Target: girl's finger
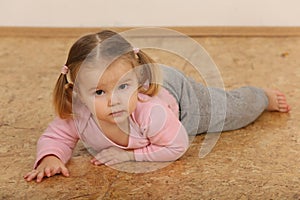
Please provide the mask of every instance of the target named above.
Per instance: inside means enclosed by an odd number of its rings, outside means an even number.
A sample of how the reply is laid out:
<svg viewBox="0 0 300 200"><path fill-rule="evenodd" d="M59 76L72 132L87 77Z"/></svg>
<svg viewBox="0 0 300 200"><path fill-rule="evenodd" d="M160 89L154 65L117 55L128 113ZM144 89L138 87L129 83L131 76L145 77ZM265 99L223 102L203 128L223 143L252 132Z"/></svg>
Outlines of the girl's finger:
<svg viewBox="0 0 300 200"><path fill-rule="evenodd" d="M32 172L28 172L27 174L22 177L25 179L27 179Z"/></svg>
<svg viewBox="0 0 300 200"><path fill-rule="evenodd" d="M100 158L96 158L98 159L94 162L96 165L100 165L105 164L113 159L112 157L108 156L104 156Z"/></svg>
<svg viewBox="0 0 300 200"><path fill-rule="evenodd" d="M47 177L48 177L52 176L51 169L48 167L45 168L45 173Z"/></svg>
<svg viewBox="0 0 300 200"><path fill-rule="evenodd" d="M96 158L92 158L94 159L91 159L91 163L93 163L98 160Z"/></svg>
<svg viewBox="0 0 300 200"><path fill-rule="evenodd" d="M94 165L101 165L105 164L105 163L107 160L107 158L103 157L105 158L101 157L103 158L95 158L94 161Z"/></svg>
<svg viewBox="0 0 300 200"><path fill-rule="evenodd" d="M37 175L37 179L36 181L37 183L41 182L44 176L44 171L39 172Z"/></svg>
<svg viewBox="0 0 300 200"><path fill-rule="evenodd" d="M97 166L101 165L104 164L99 161L95 161L93 164Z"/></svg>
<svg viewBox="0 0 300 200"><path fill-rule="evenodd" d="M35 177L36 179L36 175L37 177L38 171L36 170L32 170L32 171L28 173L25 177L26 181L30 181L34 179Z"/></svg>
<svg viewBox="0 0 300 200"><path fill-rule="evenodd" d="M90 162L95 165L95 162L97 162L97 159L93 158Z"/></svg>
<svg viewBox="0 0 300 200"><path fill-rule="evenodd" d="M61 173L61 167L55 167L54 169L53 167L52 173L53 175Z"/></svg>
<svg viewBox="0 0 300 200"><path fill-rule="evenodd" d="M62 167L61 169L61 173L66 177L70 176L69 175L69 171L66 167Z"/></svg>
<svg viewBox="0 0 300 200"><path fill-rule="evenodd" d="M105 163L105 165L110 166L118 163L120 162L116 159L113 159Z"/></svg>

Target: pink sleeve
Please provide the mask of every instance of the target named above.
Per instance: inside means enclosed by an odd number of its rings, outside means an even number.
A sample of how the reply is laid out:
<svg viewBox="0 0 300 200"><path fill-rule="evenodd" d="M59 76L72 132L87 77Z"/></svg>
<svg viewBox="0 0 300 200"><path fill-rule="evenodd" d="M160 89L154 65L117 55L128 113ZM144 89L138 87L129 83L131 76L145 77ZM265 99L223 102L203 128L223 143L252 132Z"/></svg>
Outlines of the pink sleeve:
<svg viewBox="0 0 300 200"><path fill-rule="evenodd" d="M48 127L39 139L37 145L37 157L34 166L36 168L40 160L47 155L54 155L58 157L63 163L67 163L70 158L71 158L72 152L79 138L77 132L73 119L67 119L55 118L53 122L50 123Z"/></svg>
<svg viewBox="0 0 300 200"><path fill-rule="evenodd" d="M177 118L172 112L171 110L166 108L161 105L156 105L151 109L150 113L142 126L142 128L147 137L150 142L148 146L138 149L134 149L134 153L136 161L172 161L176 160L182 156L188 148L189 142L187 134L185 129L181 123Z"/></svg>

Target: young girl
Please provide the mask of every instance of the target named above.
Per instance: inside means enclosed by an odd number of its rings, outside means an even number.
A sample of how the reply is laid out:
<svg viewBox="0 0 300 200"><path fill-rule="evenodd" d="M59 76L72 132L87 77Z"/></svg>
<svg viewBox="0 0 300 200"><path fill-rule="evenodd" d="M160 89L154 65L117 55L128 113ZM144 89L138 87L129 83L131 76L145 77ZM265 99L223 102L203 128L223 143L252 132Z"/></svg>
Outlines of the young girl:
<svg viewBox="0 0 300 200"><path fill-rule="evenodd" d="M73 149L80 138L86 146L96 152L94 157L90 162L95 165L111 165L127 161L174 161L183 155L187 149L189 144L188 135L194 135L199 133L232 130L243 127L254 121L264 110L284 112L289 112L290 108L283 93L275 90L264 90L253 87L244 87L227 92L217 88L209 88L186 77L180 72L172 68L158 65L143 51L135 48L119 34L107 30L94 34L90 34L82 37L71 47L66 64L62 69L54 90L54 104L58 117L54 119L40 138L37 145L37 157L33 170L23 176L27 182L34 179L38 182L42 181L43 177L50 177L59 173L69 177L69 172L65 165L71 157Z"/></svg>

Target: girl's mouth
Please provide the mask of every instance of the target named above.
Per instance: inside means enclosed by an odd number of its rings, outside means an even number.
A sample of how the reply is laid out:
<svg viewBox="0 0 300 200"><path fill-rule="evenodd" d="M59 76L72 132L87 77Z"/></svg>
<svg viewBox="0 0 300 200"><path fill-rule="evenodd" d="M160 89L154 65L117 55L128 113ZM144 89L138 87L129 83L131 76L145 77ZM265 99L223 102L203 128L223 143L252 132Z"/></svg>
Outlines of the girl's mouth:
<svg viewBox="0 0 300 200"><path fill-rule="evenodd" d="M116 111L111 113L110 115L112 115L114 117L119 117L125 114L126 112L123 110L119 111Z"/></svg>

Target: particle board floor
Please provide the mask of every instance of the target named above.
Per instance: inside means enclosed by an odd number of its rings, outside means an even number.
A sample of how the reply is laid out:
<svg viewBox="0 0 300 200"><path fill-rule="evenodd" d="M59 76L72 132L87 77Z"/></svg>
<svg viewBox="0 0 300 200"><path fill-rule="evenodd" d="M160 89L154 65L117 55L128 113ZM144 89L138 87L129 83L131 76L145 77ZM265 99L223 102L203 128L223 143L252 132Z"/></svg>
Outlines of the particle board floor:
<svg viewBox="0 0 300 200"><path fill-rule="evenodd" d="M204 139L205 135L196 136L188 151L181 159L153 172L143 173L130 173L117 170L104 166L92 166L89 161L91 157L81 143L77 147L71 160L68 164L71 174L69 178L57 176L44 180L40 185L33 182L28 183L23 180L22 176L31 169L35 158L36 144L37 140L47 125L54 117L51 101L52 90L61 67L65 61L68 50L76 38L72 37L17 37L1 36L0 41L0 132L1 136L0 157L0 166L2 170L0 184L0 199L159 199L300 199L300 113L299 109L300 89L300 37L209 37L193 38L205 48L217 65L227 90L245 85L250 85L268 88L277 88L285 92L293 110L289 114L265 113L249 126L239 130L222 133L217 143L211 152L205 158L199 158L198 153ZM179 63L171 56L162 53L152 54L154 58L174 66ZM182 69L188 74L192 74L188 67Z"/></svg>

